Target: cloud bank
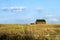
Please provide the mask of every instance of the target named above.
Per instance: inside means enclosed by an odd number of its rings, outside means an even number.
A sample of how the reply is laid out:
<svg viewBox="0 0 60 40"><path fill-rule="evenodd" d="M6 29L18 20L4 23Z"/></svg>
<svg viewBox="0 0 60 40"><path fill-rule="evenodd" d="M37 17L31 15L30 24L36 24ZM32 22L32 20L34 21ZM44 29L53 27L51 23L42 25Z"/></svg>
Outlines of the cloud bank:
<svg viewBox="0 0 60 40"><path fill-rule="evenodd" d="M6 11L15 12L21 12L25 10L27 8L25 7L4 7L3 6L2 11Z"/></svg>

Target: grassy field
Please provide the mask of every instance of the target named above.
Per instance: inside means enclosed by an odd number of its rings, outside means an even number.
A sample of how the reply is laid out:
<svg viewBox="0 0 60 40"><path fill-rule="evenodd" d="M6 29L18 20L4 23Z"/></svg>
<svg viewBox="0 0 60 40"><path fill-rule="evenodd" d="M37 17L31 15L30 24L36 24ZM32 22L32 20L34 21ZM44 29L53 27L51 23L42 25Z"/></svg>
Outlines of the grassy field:
<svg viewBox="0 0 60 40"><path fill-rule="evenodd" d="M39 24L41 25L36 24L32 25L28 24L0 24L0 40L60 40L60 24Z"/></svg>

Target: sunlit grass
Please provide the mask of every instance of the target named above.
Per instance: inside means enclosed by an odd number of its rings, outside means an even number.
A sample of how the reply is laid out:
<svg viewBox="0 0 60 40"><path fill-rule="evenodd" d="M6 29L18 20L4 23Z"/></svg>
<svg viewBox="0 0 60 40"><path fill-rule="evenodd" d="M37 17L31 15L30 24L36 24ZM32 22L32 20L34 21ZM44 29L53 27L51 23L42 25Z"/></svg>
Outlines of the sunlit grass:
<svg viewBox="0 0 60 40"><path fill-rule="evenodd" d="M40 25L39 24L30 25L30 24L0 24L0 38L1 38L1 36L7 35L8 36L6 40L10 39L10 40L15 40L15 37L16 37L16 40L20 40L21 39L22 40L26 39L26 40L28 39L28 40L60 40L60 36L59 36L60 35L60 25L54 25L54 24L53 25L52 24L40 24ZM27 39L26 38L27 37ZM0 40L2 40L0 39ZM28 38L29 37L29 38Z"/></svg>

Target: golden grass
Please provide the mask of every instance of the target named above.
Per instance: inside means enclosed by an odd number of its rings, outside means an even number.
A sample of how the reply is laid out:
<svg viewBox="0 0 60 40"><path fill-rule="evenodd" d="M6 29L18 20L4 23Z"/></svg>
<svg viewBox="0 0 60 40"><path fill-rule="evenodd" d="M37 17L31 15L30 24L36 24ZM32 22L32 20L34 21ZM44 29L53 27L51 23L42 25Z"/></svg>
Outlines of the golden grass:
<svg viewBox="0 0 60 40"><path fill-rule="evenodd" d="M30 25L30 24L0 24L0 35L2 35L5 34L8 35L10 37L11 36L12 37L12 35L19 35L19 38L21 36L23 39L21 39L22 40L26 39L27 40L26 38L23 38L27 36L29 37L33 37L29 39L30 40L31 39L31 40L37 40L38 39L38 40L44 40L45 39L45 40L60 40L60 36L59 36L60 35L60 24L59 25L56 25L56 24L55 25L54 24L53 25L52 24L41 24L39 25L39 24ZM21 40L17 38L16 40ZM11 40L14 40L14 39L11 39ZM32 39L32 38L34 38L34 39ZM47 39L44 38L47 38ZM6 39L6 40L8 40ZM59 38L58 37L59 37Z"/></svg>

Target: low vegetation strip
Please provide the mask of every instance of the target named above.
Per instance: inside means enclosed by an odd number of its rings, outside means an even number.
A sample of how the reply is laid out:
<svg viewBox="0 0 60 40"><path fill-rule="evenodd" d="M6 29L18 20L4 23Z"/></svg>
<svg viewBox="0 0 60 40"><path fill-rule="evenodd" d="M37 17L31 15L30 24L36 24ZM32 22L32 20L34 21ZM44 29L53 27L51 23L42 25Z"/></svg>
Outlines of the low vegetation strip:
<svg viewBox="0 0 60 40"><path fill-rule="evenodd" d="M37 25L23 24L0 24L0 40L60 40L60 25L54 25L50 24L50 25L45 24Z"/></svg>

